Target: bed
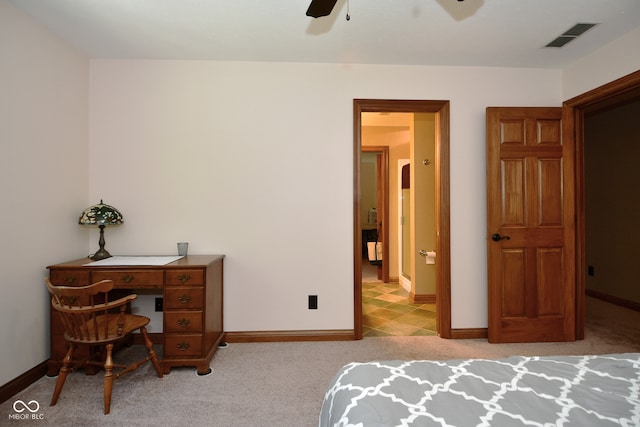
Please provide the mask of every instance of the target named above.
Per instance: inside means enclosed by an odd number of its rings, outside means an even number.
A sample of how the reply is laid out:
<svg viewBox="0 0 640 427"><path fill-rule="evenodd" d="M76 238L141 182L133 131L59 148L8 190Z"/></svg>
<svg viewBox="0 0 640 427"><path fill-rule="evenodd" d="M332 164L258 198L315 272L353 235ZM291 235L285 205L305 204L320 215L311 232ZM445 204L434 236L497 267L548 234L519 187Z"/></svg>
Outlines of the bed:
<svg viewBox="0 0 640 427"><path fill-rule="evenodd" d="M422 360L351 363L341 368L329 386L324 398L319 421L319 427L350 426L555 426L640 426L640 353L602 355L533 357L517 356L495 360L478 359L435 361Z"/></svg>

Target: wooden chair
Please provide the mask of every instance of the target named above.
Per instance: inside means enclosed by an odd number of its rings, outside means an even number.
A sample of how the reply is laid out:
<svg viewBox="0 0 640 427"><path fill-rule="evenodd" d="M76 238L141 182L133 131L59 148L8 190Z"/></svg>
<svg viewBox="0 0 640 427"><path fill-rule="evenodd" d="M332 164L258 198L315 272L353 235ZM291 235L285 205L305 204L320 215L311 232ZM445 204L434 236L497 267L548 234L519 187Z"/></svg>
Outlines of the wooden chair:
<svg viewBox="0 0 640 427"><path fill-rule="evenodd" d="M77 287L55 286L47 278L46 283L52 297L51 302L53 308L59 313L65 332L65 338L68 344L68 350L60 369L50 406L55 405L63 387L68 373L73 370L73 352L78 344L105 346L104 362L90 361L86 363L100 364L104 369L104 414L109 414L113 381L124 374L133 371L151 359L158 377L162 378L162 372L158 358L147 333L146 326L151 319L143 316L127 314L126 309L129 302L136 299L137 295L133 294L110 302L108 293L113 287L113 281L105 280L86 286ZM112 356L114 343L125 339L128 334L140 329L147 352L146 358L128 365L114 364Z"/></svg>

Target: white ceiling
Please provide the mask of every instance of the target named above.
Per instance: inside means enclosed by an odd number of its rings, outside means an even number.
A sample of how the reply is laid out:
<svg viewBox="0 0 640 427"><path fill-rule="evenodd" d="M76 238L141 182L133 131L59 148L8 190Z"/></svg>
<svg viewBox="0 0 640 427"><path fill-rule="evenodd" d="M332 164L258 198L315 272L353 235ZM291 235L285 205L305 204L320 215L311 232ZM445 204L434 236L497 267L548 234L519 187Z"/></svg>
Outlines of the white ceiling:
<svg viewBox="0 0 640 427"><path fill-rule="evenodd" d="M9 0L15 5L92 58L186 59L193 60L218 60L429 65L492 66L560 68L640 26L640 0L447 0L339 0L331 16L315 19L305 15L310 0ZM546 44L579 22L600 24L563 48L544 48ZM345 20L348 8L351 19ZM639 55L640 50L629 55Z"/></svg>

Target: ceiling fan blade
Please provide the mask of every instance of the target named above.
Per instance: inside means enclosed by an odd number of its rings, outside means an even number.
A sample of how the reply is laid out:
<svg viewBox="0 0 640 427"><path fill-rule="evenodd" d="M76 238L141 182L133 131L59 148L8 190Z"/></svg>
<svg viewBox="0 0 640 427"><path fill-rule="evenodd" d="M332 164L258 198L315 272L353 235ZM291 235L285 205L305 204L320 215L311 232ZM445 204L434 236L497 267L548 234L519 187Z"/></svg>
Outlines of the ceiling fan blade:
<svg viewBox="0 0 640 427"><path fill-rule="evenodd" d="M338 0L312 0L306 13L306 15L316 18L329 15L332 11L337 1Z"/></svg>

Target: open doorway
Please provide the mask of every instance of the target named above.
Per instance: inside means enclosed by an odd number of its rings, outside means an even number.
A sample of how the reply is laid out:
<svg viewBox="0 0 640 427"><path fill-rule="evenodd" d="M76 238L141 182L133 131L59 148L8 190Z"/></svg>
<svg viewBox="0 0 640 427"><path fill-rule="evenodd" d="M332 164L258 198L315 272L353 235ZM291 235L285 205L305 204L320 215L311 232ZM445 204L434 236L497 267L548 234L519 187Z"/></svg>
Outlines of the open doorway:
<svg viewBox="0 0 640 427"><path fill-rule="evenodd" d="M354 100L354 334L356 339L363 338L362 297L363 236L362 226L363 222L362 187L361 178L363 141L362 136L362 123L363 113L410 113L417 114L426 113L433 118L433 132L435 136L433 151L433 159L427 159L432 168L434 176L434 195L435 207L433 220L434 248L428 248L437 254L437 261L435 265L435 291L434 296L437 314L436 321L436 329L439 336L446 338L451 338L450 242L449 237L449 101L371 100ZM388 237L385 243L388 257ZM413 248L413 253L423 248L419 247ZM415 294L414 298L420 298L420 294Z"/></svg>
<svg viewBox="0 0 640 427"><path fill-rule="evenodd" d="M586 301L587 294L594 295L601 299L636 310L640 309L640 305L629 298L616 296L619 291L613 292L598 290L596 283L591 285L592 289L587 288L587 282L594 280L589 275L590 271L589 266L593 266L593 255L588 254L587 234L589 230L587 223L595 220L593 210L591 219L587 218L587 197L594 197L588 194L594 190L587 188L586 177L594 171L586 171L586 167L594 167L594 163L585 158L587 131L585 124L589 116L602 114L621 106L640 102L640 70L619 79L592 90L569 100L563 104L567 109L567 113L563 120L567 121L569 126L573 126L575 130L576 164L576 211L577 215L576 270L576 339L584 339L585 333ZM598 169L597 173L608 173L602 170L602 163L607 158L599 158L595 164ZM607 145L612 142L608 139L600 142ZM603 206L607 211L609 216L611 207ZM628 194L634 194L635 189L631 188ZM610 239L606 245L612 245ZM636 157L630 156L632 162ZM597 266L594 274L598 274ZM622 246L617 244L617 249Z"/></svg>
<svg viewBox="0 0 640 427"><path fill-rule="evenodd" d="M370 145L362 147L361 160L361 209L362 217L361 221L363 254L362 275L365 281L374 281L389 282L390 260L390 239L393 229L390 225L390 196L392 192L389 188L389 157L390 147L385 145Z"/></svg>
<svg viewBox="0 0 640 427"><path fill-rule="evenodd" d="M363 112L361 119L362 150L361 157L361 199L364 254L362 266L363 336L428 336L436 334L435 249L436 234L435 219L435 113L411 113Z"/></svg>

